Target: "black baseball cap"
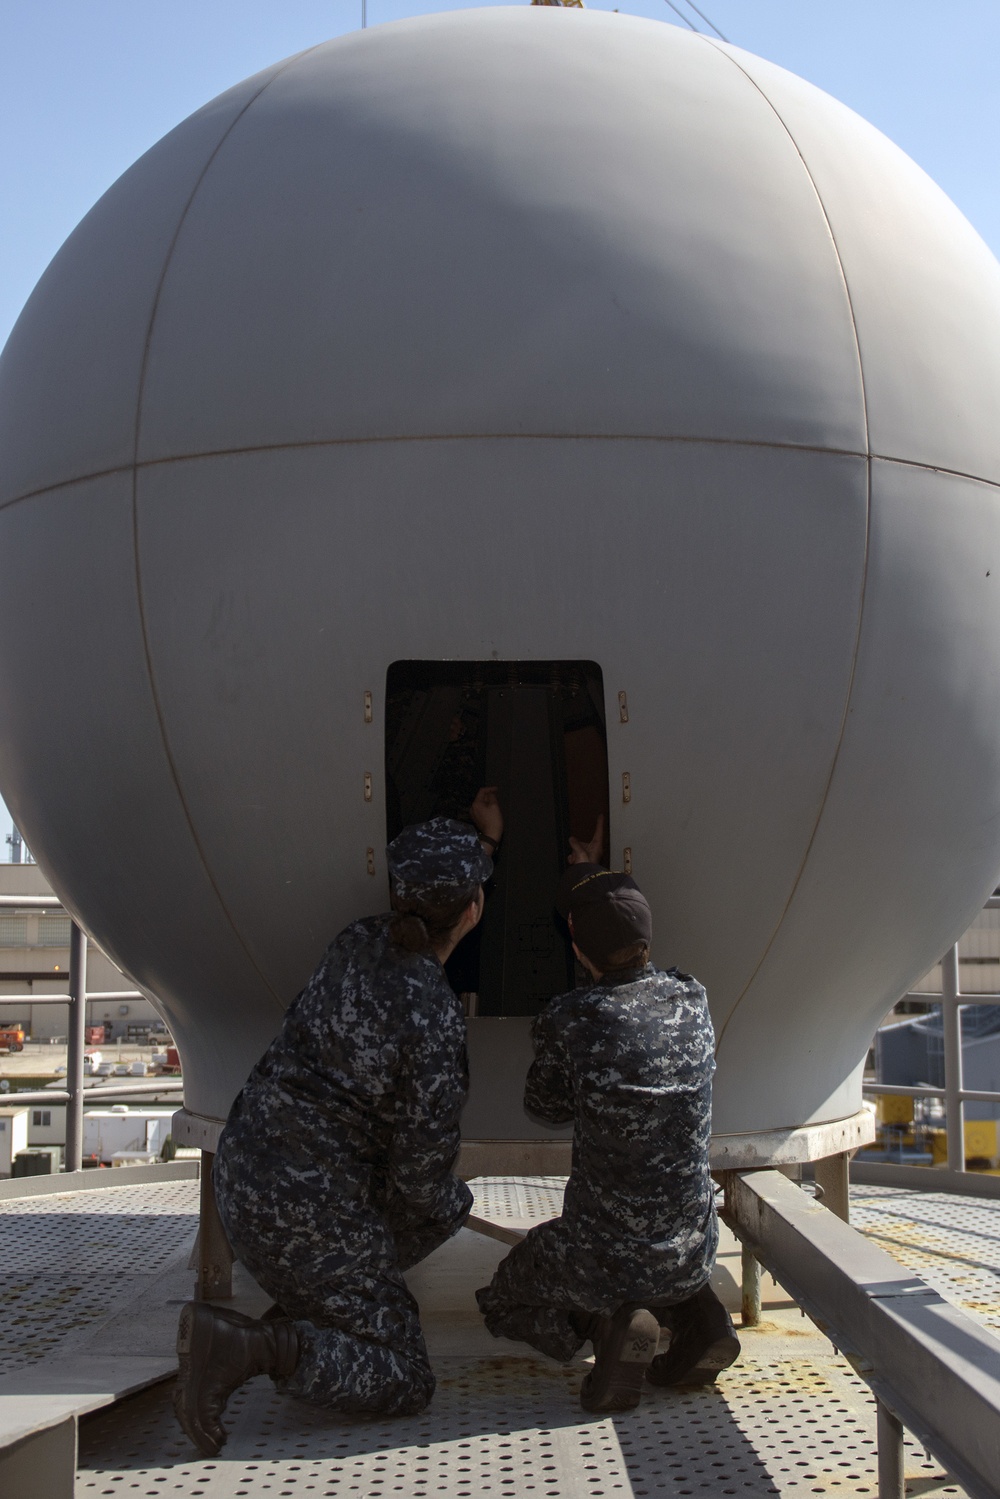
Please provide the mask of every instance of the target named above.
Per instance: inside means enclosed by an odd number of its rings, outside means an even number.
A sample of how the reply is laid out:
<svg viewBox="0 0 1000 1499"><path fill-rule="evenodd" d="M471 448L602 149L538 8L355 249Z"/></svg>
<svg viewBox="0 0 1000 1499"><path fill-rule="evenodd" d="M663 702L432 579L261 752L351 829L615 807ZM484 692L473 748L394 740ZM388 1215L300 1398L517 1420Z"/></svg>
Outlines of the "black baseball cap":
<svg viewBox="0 0 1000 1499"><path fill-rule="evenodd" d="M573 937L577 946L598 969L602 969L611 954L641 941L648 945L652 935L652 915L647 901L631 876L593 864L575 864L568 867L560 882L556 899L556 907L564 918L572 918Z"/></svg>

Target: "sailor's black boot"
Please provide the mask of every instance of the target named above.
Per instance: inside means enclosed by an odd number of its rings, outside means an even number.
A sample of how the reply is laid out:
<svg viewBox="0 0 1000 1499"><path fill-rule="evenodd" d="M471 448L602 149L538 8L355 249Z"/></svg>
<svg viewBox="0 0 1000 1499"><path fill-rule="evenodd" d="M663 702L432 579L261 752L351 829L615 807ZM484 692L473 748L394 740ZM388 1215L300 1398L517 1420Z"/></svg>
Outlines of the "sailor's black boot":
<svg viewBox="0 0 1000 1499"><path fill-rule="evenodd" d="M673 1316L673 1334L668 1351L653 1359L646 1376L651 1383L662 1386L705 1384L714 1382L719 1372L733 1364L740 1352L740 1343L730 1315L721 1301L709 1285L705 1285L696 1295L675 1308Z"/></svg>
<svg viewBox="0 0 1000 1499"><path fill-rule="evenodd" d="M181 1310L177 1341L179 1371L173 1400L175 1413L183 1429L202 1454L213 1458L227 1440L221 1418L230 1396L240 1385L258 1374L268 1374L278 1379L292 1373L298 1360L298 1338L291 1320L258 1320L202 1302L188 1302Z"/></svg>
<svg viewBox="0 0 1000 1499"><path fill-rule="evenodd" d="M584 1409L593 1412L630 1410L637 1406L641 1397L643 1379L657 1350L660 1330L656 1317L648 1309L631 1305L621 1306L614 1315L595 1318L591 1335L595 1354L595 1364L581 1384L580 1401Z"/></svg>

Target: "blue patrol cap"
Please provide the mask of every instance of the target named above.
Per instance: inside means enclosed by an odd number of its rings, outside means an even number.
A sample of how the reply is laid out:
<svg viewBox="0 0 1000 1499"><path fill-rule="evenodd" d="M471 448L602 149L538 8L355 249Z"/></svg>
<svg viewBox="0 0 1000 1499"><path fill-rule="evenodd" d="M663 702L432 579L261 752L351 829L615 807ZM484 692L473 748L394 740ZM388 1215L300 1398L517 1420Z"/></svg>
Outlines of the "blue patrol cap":
<svg viewBox="0 0 1000 1499"><path fill-rule="evenodd" d="M466 892L470 895L492 875L492 860L485 852L474 829L466 823L443 817L436 817L425 822L406 827L387 847L386 856L394 894L409 899L427 898L434 893L458 898Z"/></svg>

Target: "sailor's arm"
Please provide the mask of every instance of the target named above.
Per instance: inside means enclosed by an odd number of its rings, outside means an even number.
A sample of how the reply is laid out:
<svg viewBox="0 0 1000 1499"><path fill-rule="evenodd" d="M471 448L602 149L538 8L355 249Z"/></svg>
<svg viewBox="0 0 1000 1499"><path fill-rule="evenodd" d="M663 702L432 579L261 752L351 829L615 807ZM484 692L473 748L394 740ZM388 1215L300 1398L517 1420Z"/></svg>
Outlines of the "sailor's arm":
<svg viewBox="0 0 1000 1499"><path fill-rule="evenodd" d="M435 1020L435 1024L421 1027L407 1046L403 1071L398 1082L396 1125L389 1160L389 1174L396 1189L409 1205L431 1218L446 1221L453 1217L461 1199L472 1200L467 1188L451 1174L460 1146L459 1118L468 1092L468 1069L462 1017L457 1012Z"/></svg>
<svg viewBox="0 0 1000 1499"><path fill-rule="evenodd" d="M532 1033L535 1055L527 1076L524 1099L524 1110L532 1120L554 1127L570 1123L574 1120L574 1097L572 1072L569 1059L551 1015L544 1011L535 1019Z"/></svg>

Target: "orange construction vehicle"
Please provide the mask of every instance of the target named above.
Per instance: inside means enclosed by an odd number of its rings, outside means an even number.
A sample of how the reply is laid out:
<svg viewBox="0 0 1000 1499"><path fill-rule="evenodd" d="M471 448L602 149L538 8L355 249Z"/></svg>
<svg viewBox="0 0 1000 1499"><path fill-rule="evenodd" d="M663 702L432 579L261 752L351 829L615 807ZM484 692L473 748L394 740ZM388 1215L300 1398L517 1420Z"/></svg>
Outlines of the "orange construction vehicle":
<svg viewBox="0 0 1000 1499"><path fill-rule="evenodd" d="M8 1026L0 1028L0 1050L7 1050L11 1052L19 1052L23 1049L25 1038L25 1030L19 1026Z"/></svg>

